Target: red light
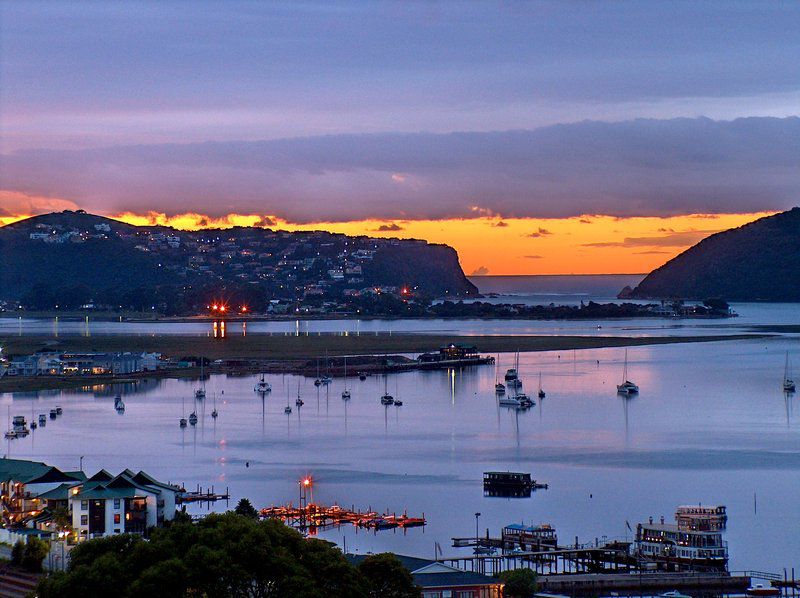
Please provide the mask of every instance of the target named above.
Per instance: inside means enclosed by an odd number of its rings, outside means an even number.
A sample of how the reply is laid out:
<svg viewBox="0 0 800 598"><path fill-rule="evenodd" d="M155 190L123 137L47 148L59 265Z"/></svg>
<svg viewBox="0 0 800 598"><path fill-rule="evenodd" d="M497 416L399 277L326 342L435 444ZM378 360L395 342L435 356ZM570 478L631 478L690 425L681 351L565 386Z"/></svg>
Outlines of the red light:
<svg viewBox="0 0 800 598"><path fill-rule="evenodd" d="M248 310L247 306L243 306L242 305L241 310L243 313L248 311Z"/></svg>
<svg viewBox="0 0 800 598"><path fill-rule="evenodd" d="M303 485L306 486L306 487L311 485L311 480L310 478L306 478L302 480Z"/></svg>
<svg viewBox="0 0 800 598"><path fill-rule="evenodd" d="M226 307L224 305L219 307L219 311L223 312L226 311Z"/></svg>
<svg viewBox="0 0 800 598"><path fill-rule="evenodd" d="M215 311L219 309L218 305L217 304L213 304L212 306L212 310L216 310Z"/></svg>

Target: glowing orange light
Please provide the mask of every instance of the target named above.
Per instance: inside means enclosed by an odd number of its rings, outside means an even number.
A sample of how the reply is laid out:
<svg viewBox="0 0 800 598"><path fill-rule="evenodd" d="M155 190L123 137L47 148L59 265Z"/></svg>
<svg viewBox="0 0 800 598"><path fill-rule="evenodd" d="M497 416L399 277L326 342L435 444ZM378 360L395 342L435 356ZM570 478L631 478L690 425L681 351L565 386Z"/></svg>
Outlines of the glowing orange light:
<svg viewBox="0 0 800 598"><path fill-rule="evenodd" d="M241 308L241 312L245 313L245 312L249 311L248 310L247 306L242 306Z"/></svg>
<svg viewBox="0 0 800 598"><path fill-rule="evenodd" d="M219 307L219 311L223 312L226 311L226 305L225 307L224 305Z"/></svg>
<svg viewBox="0 0 800 598"><path fill-rule="evenodd" d="M311 485L311 480L310 478L306 478L302 480L303 485L306 486L306 487Z"/></svg>
<svg viewBox="0 0 800 598"><path fill-rule="evenodd" d="M212 306L212 310L218 310L219 308L219 306L217 304L213 304Z"/></svg>

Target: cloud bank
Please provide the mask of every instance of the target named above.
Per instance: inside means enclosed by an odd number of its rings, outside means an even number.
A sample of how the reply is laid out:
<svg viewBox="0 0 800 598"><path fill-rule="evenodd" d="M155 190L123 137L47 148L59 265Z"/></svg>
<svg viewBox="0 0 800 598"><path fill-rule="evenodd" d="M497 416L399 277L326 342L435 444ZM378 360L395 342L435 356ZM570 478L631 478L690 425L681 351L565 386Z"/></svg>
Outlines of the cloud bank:
<svg viewBox="0 0 800 598"><path fill-rule="evenodd" d="M22 150L0 156L4 190L25 196L63 198L89 210L143 212L155 205L167 213L194 211L216 216L231 212L271 214L298 223L323 221L464 218L492 214L500 218L523 217L554 218L596 214L619 216L665 216L696 213L736 213L786 209L800 201L800 117L717 120L705 119L636 120L616 123L586 122L530 130L474 133L338 135L259 141L134 145L78 150ZM415 185L397 184L397 172Z"/></svg>

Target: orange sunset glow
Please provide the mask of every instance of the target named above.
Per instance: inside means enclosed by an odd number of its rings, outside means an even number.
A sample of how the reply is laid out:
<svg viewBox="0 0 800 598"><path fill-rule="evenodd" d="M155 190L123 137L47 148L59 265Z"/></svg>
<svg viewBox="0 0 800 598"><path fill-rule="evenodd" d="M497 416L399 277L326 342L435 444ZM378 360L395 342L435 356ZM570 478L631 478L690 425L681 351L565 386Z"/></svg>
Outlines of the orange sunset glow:
<svg viewBox="0 0 800 598"><path fill-rule="evenodd" d="M323 230L350 235L364 235L382 237L417 238L453 246L457 251L465 273L498 275L647 273L702 239L716 232L745 224L773 213L765 212L741 214L696 214L663 218L653 217L619 218L607 216L587 216L559 219L509 219L485 218L437 220L321 222L305 224L292 223L278 217L249 214L230 214L217 218L190 212L173 215L156 212L140 214L126 212L109 217L134 225L162 225L184 230L199 230L205 228L229 228L235 226L258 226L291 231ZM0 216L0 223L7 224L28 216Z"/></svg>

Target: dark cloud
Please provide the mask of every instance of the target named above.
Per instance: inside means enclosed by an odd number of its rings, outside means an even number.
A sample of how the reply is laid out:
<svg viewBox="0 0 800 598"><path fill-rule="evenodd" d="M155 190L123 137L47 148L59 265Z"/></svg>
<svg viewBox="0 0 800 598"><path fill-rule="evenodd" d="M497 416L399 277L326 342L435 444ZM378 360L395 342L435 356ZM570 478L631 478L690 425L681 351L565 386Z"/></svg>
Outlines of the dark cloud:
<svg viewBox="0 0 800 598"><path fill-rule="evenodd" d="M399 225L395 223L390 224L383 224L379 226L376 230L378 232L392 232L401 231L405 229Z"/></svg>
<svg viewBox="0 0 800 598"><path fill-rule="evenodd" d="M619 217L749 212L790 208L800 195L800 117L714 121L707 119L639 120L613 123L587 122L522 131L429 134L336 135L278 140L123 146L80 150L29 150L0 155L4 189L38 196L66 198L90 210L114 211L159 209L173 214L189 210L219 216L230 212L272 214L297 222L376 219L468 218L483 214L511 217L559 218L593 214ZM397 183L397 172L403 173L403 184Z"/></svg>
<svg viewBox="0 0 800 598"><path fill-rule="evenodd" d="M273 218L268 216L264 216L253 226L265 228L269 228L277 226L277 221Z"/></svg>
<svg viewBox="0 0 800 598"><path fill-rule="evenodd" d="M540 238L540 237L552 235L552 232L539 226L538 230L524 235L523 236L530 238Z"/></svg>
<svg viewBox="0 0 800 598"><path fill-rule="evenodd" d="M484 276L489 274L489 270L488 267L484 266L480 266L472 271L471 274L473 276Z"/></svg>
<svg viewBox="0 0 800 598"><path fill-rule="evenodd" d="M498 221L498 222L492 224L492 226L497 227L508 227L508 225L506 222L502 221Z"/></svg>
<svg viewBox="0 0 800 598"><path fill-rule="evenodd" d="M719 231L713 230L703 230L701 231L687 231L671 233L661 236L633 237L626 237L622 241L610 242L586 243L581 246L588 247L623 247L627 248L638 247L683 247L693 245L712 234Z"/></svg>

